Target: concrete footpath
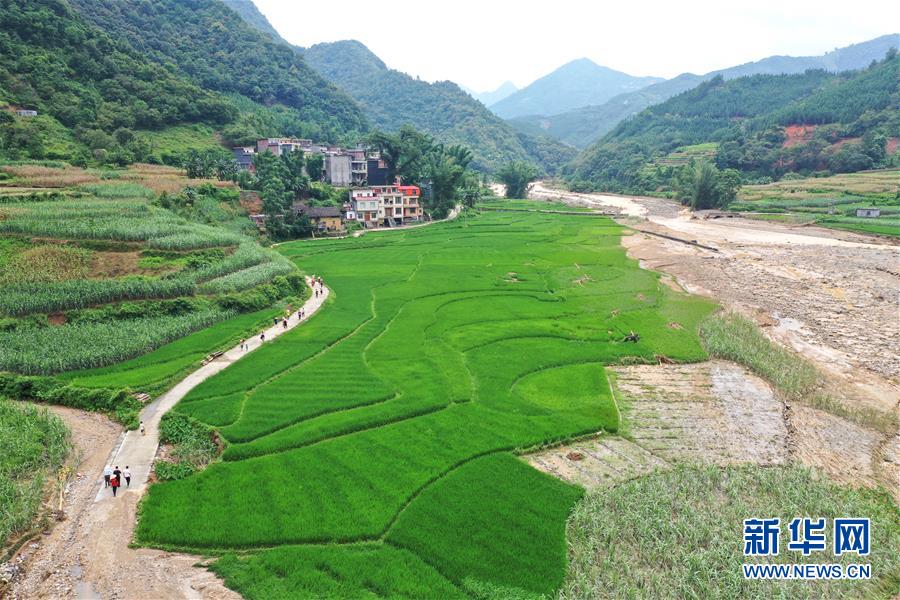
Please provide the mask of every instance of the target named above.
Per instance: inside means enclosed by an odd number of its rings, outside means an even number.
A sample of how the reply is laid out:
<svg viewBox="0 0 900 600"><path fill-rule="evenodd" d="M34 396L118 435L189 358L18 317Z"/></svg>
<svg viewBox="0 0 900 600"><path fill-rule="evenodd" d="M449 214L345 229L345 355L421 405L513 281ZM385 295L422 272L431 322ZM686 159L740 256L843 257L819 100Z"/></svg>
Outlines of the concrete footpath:
<svg viewBox="0 0 900 600"><path fill-rule="evenodd" d="M262 344L258 333L247 340L248 350L243 350L237 346L188 375L171 389L148 404L141 413L145 428L144 436L138 431L127 431L111 454L108 463L112 468L118 467L123 470L128 466L132 476L130 487L120 487L118 494L141 494L146 486L159 443L159 426L161 418L195 387L213 375L251 353ZM302 320L297 318L297 312L292 313L287 328L280 324L272 326L265 330L266 343L292 329L308 319L320 308L330 294L330 290L324 286L313 285L312 280L307 276L307 283L314 291L302 307L304 315ZM112 499L112 492L105 485L101 471L98 475L95 502ZM316 298L315 289L320 292Z"/></svg>

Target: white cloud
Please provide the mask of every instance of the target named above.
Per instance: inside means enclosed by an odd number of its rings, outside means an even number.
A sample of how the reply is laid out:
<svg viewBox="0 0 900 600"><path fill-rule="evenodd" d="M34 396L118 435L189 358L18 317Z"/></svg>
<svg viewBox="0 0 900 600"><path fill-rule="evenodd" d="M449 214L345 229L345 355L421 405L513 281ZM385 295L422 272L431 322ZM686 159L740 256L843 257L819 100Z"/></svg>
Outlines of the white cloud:
<svg viewBox="0 0 900 600"><path fill-rule="evenodd" d="M492 89L507 79L523 86L570 60L586 56L599 64L637 75L673 76L686 71L701 73L777 54L813 55L895 31L900 19L900 4L877 0L836 1L832 0L761 0L736 2L704 0L685 3L655 0L616 2L565 0L508 3L483 0L456 0L452 3L403 0L320 2L295 2L291 0L253 0L286 40L305 47L320 42L357 38L391 67L430 81L449 79L477 90Z"/></svg>

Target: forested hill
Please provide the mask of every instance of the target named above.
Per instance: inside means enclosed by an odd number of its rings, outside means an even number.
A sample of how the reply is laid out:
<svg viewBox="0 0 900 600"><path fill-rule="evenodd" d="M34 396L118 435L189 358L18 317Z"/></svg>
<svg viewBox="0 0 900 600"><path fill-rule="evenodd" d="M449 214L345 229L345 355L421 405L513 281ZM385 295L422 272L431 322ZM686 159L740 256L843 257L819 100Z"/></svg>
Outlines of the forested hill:
<svg viewBox="0 0 900 600"><path fill-rule="evenodd" d="M68 0L85 19L130 45L137 51L156 63L169 66L203 88L241 96L266 107L286 107L287 113L246 115L241 123L228 133L230 138L252 138L277 118L284 134L301 135L334 141L354 139L368 127L361 110L347 95L326 81L307 65L299 55L286 45L276 42L246 22L235 12L217 0L115 0ZM253 112L251 106L243 105L245 112Z"/></svg>
<svg viewBox="0 0 900 600"><path fill-rule="evenodd" d="M835 74L820 70L797 75L757 75L728 80L718 76L689 91L647 109L632 119L625 121L579 157L567 171L567 177L574 187L637 193L651 192L666 185L679 163L695 153L715 160L720 167L740 169L746 177L779 177L790 171L805 172L819 171L848 172L882 166L893 160L888 154L889 140L900 136L900 116L895 108L900 98L897 52L892 50L885 59L864 70Z"/></svg>
<svg viewBox="0 0 900 600"><path fill-rule="evenodd" d="M466 145L473 151L476 168L491 171L512 160L526 160L536 163L549 172L555 172L558 167L574 157L575 152L556 141L518 133L479 102L450 81L430 83L413 78L406 74L389 68L365 46L357 41L343 41L335 43L319 44L304 50L304 56L310 65L325 77L346 91L363 106L367 116L375 128L394 131L406 123L432 135L442 143Z"/></svg>
<svg viewBox="0 0 900 600"><path fill-rule="evenodd" d="M97 157L126 163L148 148L132 137L131 129L155 130L184 123L204 123L217 127L232 120L238 111L224 96L204 90L189 80L144 59L126 44L102 30L88 24L63 0L6 0L0 4L0 108L0 158L48 158L84 161ZM12 108L38 110L38 117L13 117Z"/></svg>
<svg viewBox="0 0 900 600"><path fill-rule="evenodd" d="M273 41L283 44L289 44L272 26L263 14L259 12L252 0L219 0L239 15L244 21L252 26L262 33L266 35Z"/></svg>
<svg viewBox="0 0 900 600"><path fill-rule="evenodd" d="M899 34L889 34L863 42L840 48L818 56L793 57L789 56L772 56L760 60L713 71L702 75L684 73L672 79L650 85L639 90L620 94L604 102L593 100L586 105L557 115L535 114L513 118L509 120L518 131L539 132L579 148L586 147L614 128L619 122L636 114L648 107L695 87L699 84L718 75L727 80L757 74L799 74L811 69L821 69L832 72L864 69L874 60L880 60L891 47L896 47L900 38Z"/></svg>

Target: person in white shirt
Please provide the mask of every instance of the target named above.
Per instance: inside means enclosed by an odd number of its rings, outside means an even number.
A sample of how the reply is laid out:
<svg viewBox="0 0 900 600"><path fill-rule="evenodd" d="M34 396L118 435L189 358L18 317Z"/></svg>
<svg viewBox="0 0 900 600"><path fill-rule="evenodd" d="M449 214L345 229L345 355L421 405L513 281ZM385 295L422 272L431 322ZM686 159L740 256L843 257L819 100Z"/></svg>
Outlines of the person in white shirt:
<svg viewBox="0 0 900 600"><path fill-rule="evenodd" d="M103 475L105 483L105 487L110 487L110 479L112 475L112 469L110 465L106 465L103 471Z"/></svg>
<svg viewBox="0 0 900 600"><path fill-rule="evenodd" d="M126 466L122 474L126 482L126 487L130 487L130 484L131 474L129 466L126 465Z"/></svg>

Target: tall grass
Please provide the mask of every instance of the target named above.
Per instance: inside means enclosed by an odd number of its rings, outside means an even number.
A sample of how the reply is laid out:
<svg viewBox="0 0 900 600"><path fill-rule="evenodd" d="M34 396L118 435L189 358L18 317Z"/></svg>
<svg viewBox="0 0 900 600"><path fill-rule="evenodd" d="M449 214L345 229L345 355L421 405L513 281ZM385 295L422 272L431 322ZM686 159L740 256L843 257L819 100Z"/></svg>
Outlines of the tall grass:
<svg viewBox="0 0 900 600"><path fill-rule="evenodd" d="M806 470L794 467L698 467L681 465L673 470L647 475L612 488L589 493L576 508L568 524L570 567L559 597L563 600L603 598L714 599L767 598L890 598L896 587L900 558L900 531L897 527L900 512L886 493L855 490L825 483ZM773 563L871 563L873 579L869 581L750 581L743 578L741 563L756 561L743 556L742 522L747 518L781 518L780 555L764 560ZM795 517L826 518L830 530L832 518L852 516L871 518L872 554L863 558L853 555L833 556L830 550L805 557L800 552L787 551L787 524Z"/></svg>
<svg viewBox="0 0 900 600"><path fill-rule="evenodd" d="M90 271L92 259L92 252L86 249L62 245L43 245L25 249L11 257L6 264L0 264L0 285L5 285L25 283L49 283L86 277Z"/></svg>
<svg viewBox="0 0 900 600"><path fill-rule="evenodd" d="M6 543L11 535L28 527L39 508L46 479L54 477L70 450L69 433L62 420L44 409L22 403L15 403L0 396L0 548Z"/></svg>
<svg viewBox="0 0 900 600"><path fill-rule="evenodd" d="M814 396L820 387L821 379L819 372L813 365L796 354L775 344L765 337L754 322L736 313L731 312L712 315L701 323L701 334L708 352L713 356L733 361L746 366L759 375L769 381L790 401L800 400Z"/></svg>
<svg viewBox="0 0 900 600"><path fill-rule="evenodd" d="M117 199L128 198L149 200L155 197L154 191L140 184L118 181L113 182L99 183L80 185L80 189L90 194L99 198L110 198Z"/></svg>

